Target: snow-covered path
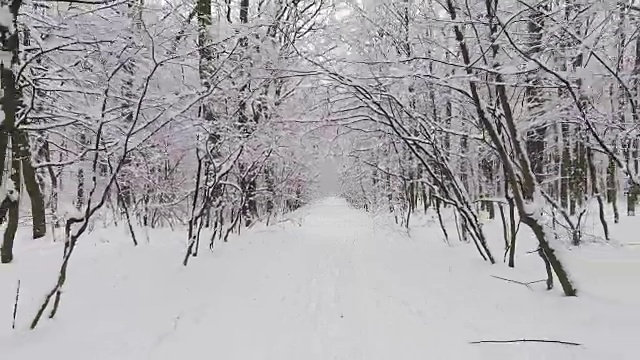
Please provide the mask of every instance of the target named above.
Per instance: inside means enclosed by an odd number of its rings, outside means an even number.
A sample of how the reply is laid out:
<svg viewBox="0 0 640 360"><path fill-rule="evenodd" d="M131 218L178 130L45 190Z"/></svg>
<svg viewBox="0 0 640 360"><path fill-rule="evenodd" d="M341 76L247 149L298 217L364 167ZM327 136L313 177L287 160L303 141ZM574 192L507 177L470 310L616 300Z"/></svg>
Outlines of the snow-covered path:
<svg viewBox="0 0 640 360"><path fill-rule="evenodd" d="M462 258L438 242L404 237L396 230L380 225L366 214L349 208L342 199L328 199L306 209L302 225L273 226L254 231L197 258L186 269L179 265L179 246L166 245L147 253L142 249L102 249L92 257L89 250L74 263L59 319L35 333L9 334L0 338L1 358L30 359L46 354L73 359L272 359L276 360L475 359L635 359L640 352L636 345L640 320L639 310L635 306L615 305L589 298L567 299L490 278L491 268L474 257ZM576 341L586 345L577 347L554 344L468 344L472 340L537 338ZM26 289L31 302L23 307L23 324L39 299L36 290Z"/></svg>

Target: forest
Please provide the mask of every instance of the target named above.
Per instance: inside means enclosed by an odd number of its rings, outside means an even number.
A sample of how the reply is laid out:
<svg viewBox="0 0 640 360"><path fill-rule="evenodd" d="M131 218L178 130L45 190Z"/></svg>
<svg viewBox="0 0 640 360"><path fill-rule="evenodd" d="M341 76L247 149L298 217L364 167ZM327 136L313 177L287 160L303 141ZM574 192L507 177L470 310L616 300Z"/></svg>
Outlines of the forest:
<svg viewBox="0 0 640 360"><path fill-rule="evenodd" d="M3 0L0 5L1 122L0 127L0 218L2 271L20 263L20 243L60 244L57 264L27 323L34 330L64 308L67 286L73 288L74 254L97 228L120 228L131 248L145 247L151 230L178 231L182 244L174 260L188 269L194 262L217 261L199 257L259 226L274 226L322 196L323 160L335 163L337 196L362 213L388 217L399 232L430 216L434 226L425 242L460 243L472 249L487 268L502 262L517 275L520 251L535 255L544 287L569 297L582 295L564 255L592 244L618 246L621 222L628 238L640 227L640 130L640 5L637 0L95 0ZM496 224L497 232L488 231L486 223ZM15 294L14 283L5 288Z"/></svg>

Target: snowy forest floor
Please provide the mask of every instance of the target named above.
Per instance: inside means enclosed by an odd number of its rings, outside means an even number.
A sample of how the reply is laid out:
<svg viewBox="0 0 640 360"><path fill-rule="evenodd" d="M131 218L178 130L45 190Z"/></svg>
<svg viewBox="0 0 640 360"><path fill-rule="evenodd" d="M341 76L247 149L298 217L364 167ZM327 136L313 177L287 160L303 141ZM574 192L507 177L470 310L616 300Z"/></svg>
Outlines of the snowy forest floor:
<svg viewBox="0 0 640 360"><path fill-rule="evenodd" d="M640 351L640 287L640 246L589 244L563 254L580 290L579 298L563 298L558 289L548 293L541 282L528 287L497 279L493 275L525 282L544 279L544 269L538 255L526 253L536 247L523 230L515 270L501 263L491 266L480 259L472 244L464 244L453 238L450 246L444 243L438 226L429 221L418 222L408 233L383 216L374 217L349 207L342 199L329 198L288 215L297 219L268 227L259 225L226 243L218 243L213 253L206 249L185 268L181 263L185 248L183 231L151 230L146 240L135 249L121 229L96 229L82 241L70 266L70 274L57 319L45 322L34 333L26 328L57 275L62 245L20 241L14 264L0 267L0 357L13 360L49 357L71 359L260 359L295 360L506 359L636 359ZM569 340L583 345L573 346L551 343L469 344L473 341L523 339ZM497 220L486 226L494 253L501 260L501 228ZM17 280L22 281L16 330L10 330ZM614 230L621 235L624 223Z"/></svg>

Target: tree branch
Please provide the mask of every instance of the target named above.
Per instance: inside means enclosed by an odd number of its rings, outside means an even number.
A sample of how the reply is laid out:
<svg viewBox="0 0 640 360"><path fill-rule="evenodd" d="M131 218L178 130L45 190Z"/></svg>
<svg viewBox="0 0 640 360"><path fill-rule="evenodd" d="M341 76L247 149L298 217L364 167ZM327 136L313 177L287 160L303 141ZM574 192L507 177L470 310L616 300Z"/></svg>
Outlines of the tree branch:
<svg viewBox="0 0 640 360"><path fill-rule="evenodd" d="M469 342L470 344L493 343L509 343L526 342L549 343L554 343L567 345L578 346L582 346L582 344L574 342L563 341L557 340L535 339L515 339L513 340L482 340Z"/></svg>

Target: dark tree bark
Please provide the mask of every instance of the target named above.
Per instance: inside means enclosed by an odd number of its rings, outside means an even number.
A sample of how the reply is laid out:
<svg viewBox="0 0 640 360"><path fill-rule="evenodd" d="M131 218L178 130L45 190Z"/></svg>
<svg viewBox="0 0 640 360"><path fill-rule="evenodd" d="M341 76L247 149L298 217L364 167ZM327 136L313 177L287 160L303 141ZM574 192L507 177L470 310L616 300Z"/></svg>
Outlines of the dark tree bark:
<svg viewBox="0 0 640 360"><path fill-rule="evenodd" d="M16 113L21 104L21 94L18 89L16 76L13 71L19 61L19 44L17 18L21 4L21 0L14 0L9 4L0 5L0 11L10 10L11 18L3 17L0 21L0 85L3 91L1 102L4 119L0 125L0 186L8 189L8 184L4 183L5 173L5 165L8 153L10 154L12 171L9 176L12 180L14 194L8 194L11 203L8 207L9 223L4 235L0 259L4 263L11 262L13 258L13 243L17 226L19 211L19 194L22 183L20 178L24 177L27 190L31 200L33 219L33 238L43 237L46 232L46 222L43 196L32 165L28 137L26 133L16 127ZM8 148L9 138L12 144L10 153Z"/></svg>
<svg viewBox="0 0 640 360"><path fill-rule="evenodd" d="M503 78L499 72L495 75L495 87L503 114L503 122L513 146L513 154L508 151L498 133L493 122L488 119L486 110L482 102L475 82L469 82L469 89L478 118L483 127L487 132L500 157L513 193L516 205L522 222L526 224L534 233L544 254L549 261L561 284L566 296L576 296L577 292L570 279L566 270L560 260L555 256L555 252L549 243L549 239L542 226L534 207L535 199L540 190L530 163L524 146L520 142L513 115ZM473 75L474 71L471 67L471 57L462 31L459 25L453 25L454 32L466 69L467 74ZM457 9L452 0L446 0L447 9L453 22L457 21ZM487 14L490 22L496 22L495 6L487 1Z"/></svg>

